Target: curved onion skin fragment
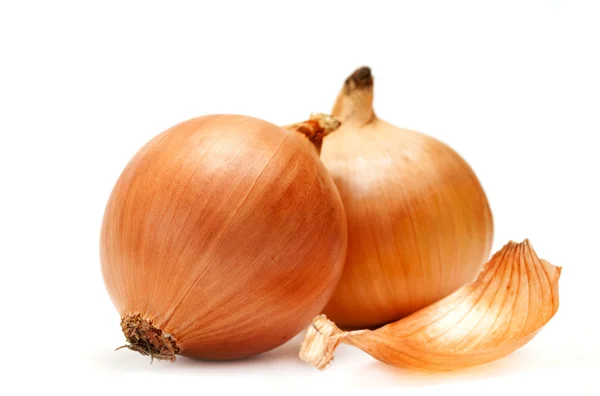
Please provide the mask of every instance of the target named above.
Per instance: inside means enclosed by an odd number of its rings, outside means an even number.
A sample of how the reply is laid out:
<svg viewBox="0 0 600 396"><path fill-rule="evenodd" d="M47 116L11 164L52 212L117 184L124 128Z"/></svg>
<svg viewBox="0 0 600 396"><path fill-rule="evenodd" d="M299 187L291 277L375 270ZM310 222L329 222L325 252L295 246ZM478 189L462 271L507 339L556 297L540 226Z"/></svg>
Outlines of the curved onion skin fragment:
<svg viewBox="0 0 600 396"><path fill-rule="evenodd" d="M445 298L403 319L374 330L342 331L323 315L317 316L309 328L300 351L300 359L323 370L333 358L333 352L340 342L355 346L382 362L399 367L427 371L447 371L490 362L508 355L529 342L556 313L559 305L558 283L562 267L555 266L537 256L528 239L520 243L509 242L493 256L473 283L464 286Z"/></svg>

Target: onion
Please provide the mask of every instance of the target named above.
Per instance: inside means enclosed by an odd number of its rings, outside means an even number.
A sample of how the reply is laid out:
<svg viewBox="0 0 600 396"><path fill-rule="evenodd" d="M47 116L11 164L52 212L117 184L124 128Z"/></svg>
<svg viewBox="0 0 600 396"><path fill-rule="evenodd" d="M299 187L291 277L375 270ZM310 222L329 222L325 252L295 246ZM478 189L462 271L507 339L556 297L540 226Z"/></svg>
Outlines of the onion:
<svg viewBox="0 0 600 396"><path fill-rule="evenodd" d="M185 121L156 136L133 157L119 178L107 204L101 231L101 267L108 293L119 313L128 348L158 359L175 360L176 355L218 360L243 358L267 351L284 343L300 332L323 308L331 296L343 269L347 243L347 226L342 203L334 183L317 156L322 138L340 125L333 118L320 115L302 123L281 127L259 119L238 115L209 115Z"/></svg>
<svg viewBox="0 0 600 396"><path fill-rule="evenodd" d="M343 275L333 296L323 313L339 326L350 328L370 328L395 321L439 300L475 278L488 258L491 250L493 233L493 221L487 198L474 172L458 154L445 144L420 132L398 128L378 118L373 111L373 79L369 68L363 66L348 77L331 112L342 124L341 128L323 141L321 158L334 179L343 201L348 222L348 253Z"/></svg>

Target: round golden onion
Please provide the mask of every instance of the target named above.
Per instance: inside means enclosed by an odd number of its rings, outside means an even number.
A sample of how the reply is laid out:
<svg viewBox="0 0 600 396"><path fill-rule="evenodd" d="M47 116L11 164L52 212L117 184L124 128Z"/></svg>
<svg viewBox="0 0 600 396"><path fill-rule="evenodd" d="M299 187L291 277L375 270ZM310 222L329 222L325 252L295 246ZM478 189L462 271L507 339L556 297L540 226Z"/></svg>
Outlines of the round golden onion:
<svg viewBox="0 0 600 396"><path fill-rule="evenodd" d="M322 137L340 125L324 115L284 128L259 119L238 115L209 115L185 121L156 136L133 157L119 178L107 204L101 232L101 268L108 292L119 313L128 348L159 359L174 360L176 355L219 360L242 358L264 352L283 344L304 329L327 303L340 277L346 253L347 225L341 199L333 182L318 156Z"/></svg>
<svg viewBox="0 0 600 396"><path fill-rule="evenodd" d="M493 235L493 221L487 198L475 174L465 160L445 144L420 132L399 128L378 118L373 109L373 78L369 68L363 66L348 77L334 105L332 114L343 123L340 129L323 141L321 158L334 179L343 201L348 222L348 254L342 278L324 313L338 325L348 328L368 328L388 323L410 314L444 297L475 278L490 254Z"/></svg>

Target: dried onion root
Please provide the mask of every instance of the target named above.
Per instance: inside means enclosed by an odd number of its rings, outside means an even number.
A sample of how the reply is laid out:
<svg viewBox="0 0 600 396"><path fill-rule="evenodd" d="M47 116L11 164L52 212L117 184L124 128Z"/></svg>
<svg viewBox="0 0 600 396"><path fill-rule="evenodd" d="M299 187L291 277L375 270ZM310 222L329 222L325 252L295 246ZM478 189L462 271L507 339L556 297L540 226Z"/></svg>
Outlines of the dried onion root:
<svg viewBox="0 0 600 396"><path fill-rule="evenodd" d="M562 269L538 257L528 239L520 243L509 242L493 256L473 283L464 286L445 298L405 318L374 330L342 331L324 315L317 316L308 330L300 351L300 359L320 369L324 369L333 358L334 351L340 343L353 345L383 362L398 367L427 371L447 371L490 362L508 355L529 342L556 313L559 305L558 283Z"/></svg>

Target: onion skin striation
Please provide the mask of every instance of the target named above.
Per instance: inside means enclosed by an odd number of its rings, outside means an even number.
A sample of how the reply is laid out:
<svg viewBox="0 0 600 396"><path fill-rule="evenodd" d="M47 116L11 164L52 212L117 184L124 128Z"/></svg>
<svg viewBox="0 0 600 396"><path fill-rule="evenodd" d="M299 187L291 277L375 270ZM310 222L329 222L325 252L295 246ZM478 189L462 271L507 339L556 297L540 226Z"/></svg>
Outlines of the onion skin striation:
<svg viewBox="0 0 600 396"><path fill-rule="evenodd" d="M128 348L159 359L174 360L176 355L212 360L239 359L264 352L283 344L301 331L325 306L340 278L347 248L347 225L342 202L332 179L319 159L318 148L323 137L340 125L334 119L321 115L301 123L280 127L259 119L238 115L209 115L185 121L156 136L135 155L120 176L107 203L101 230L101 269L109 295L119 313Z"/></svg>
<svg viewBox="0 0 600 396"><path fill-rule="evenodd" d="M334 179L343 201L348 221L348 247L347 260L341 280L324 314L341 328L354 329L371 328L392 322L415 312L448 295L463 285L474 280L491 252L493 233L493 219L487 198L475 174L465 160L445 144L420 132L399 128L378 118L373 109L373 77L369 68L363 66L348 77L333 107L332 114L343 123L340 129L323 141L321 158Z"/></svg>

